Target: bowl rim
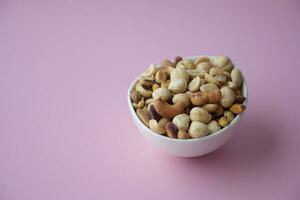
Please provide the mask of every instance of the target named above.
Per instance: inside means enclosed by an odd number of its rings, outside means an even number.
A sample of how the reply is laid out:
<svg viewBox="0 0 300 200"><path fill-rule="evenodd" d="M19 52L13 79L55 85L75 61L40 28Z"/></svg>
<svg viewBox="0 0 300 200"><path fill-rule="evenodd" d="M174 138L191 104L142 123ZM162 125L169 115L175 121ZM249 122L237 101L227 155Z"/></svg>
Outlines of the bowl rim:
<svg viewBox="0 0 300 200"><path fill-rule="evenodd" d="M197 138L184 139L172 138L159 134L153 131L142 122L137 115L132 105L131 99L130 97L130 93L138 80L140 75L132 81L128 89L127 96L127 100L130 112L135 119L134 121L135 123L137 122L139 126L146 130L147 134L150 134L159 139L166 140L174 142L187 143L195 142L204 141L220 136L220 135L225 133L230 129L236 126L240 121L246 110L242 113L237 115L231 123L227 126L212 134L203 137ZM243 94L246 98L244 102L243 101L243 105L247 106L248 98L248 89L246 80L244 76L243 77L243 84L242 86L243 90ZM198 56L191 56L183 57L184 59L195 60L196 58L205 56L211 58L215 57L217 56L200 55Z"/></svg>

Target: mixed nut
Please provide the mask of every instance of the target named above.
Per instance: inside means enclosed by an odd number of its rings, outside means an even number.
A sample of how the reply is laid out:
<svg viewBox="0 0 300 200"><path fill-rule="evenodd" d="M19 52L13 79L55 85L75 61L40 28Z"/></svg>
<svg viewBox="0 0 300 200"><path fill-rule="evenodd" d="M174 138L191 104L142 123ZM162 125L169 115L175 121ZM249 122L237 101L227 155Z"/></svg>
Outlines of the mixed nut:
<svg viewBox="0 0 300 200"><path fill-rule="evenodd" d="M148 68L140 77L130 94L131 101L136 113L142 122L152 130L158 134L164 135L171 138L186 139L203 137L216 132L229 125L237 115L245 110L244 102L245 98L242 94L242 89L243 77L241 71L235 67L229 58L225 56L220 56L210 57L204 56L193 60L176 57L173 62L167 59L162 61L160 65L151 64Z"/></svg>

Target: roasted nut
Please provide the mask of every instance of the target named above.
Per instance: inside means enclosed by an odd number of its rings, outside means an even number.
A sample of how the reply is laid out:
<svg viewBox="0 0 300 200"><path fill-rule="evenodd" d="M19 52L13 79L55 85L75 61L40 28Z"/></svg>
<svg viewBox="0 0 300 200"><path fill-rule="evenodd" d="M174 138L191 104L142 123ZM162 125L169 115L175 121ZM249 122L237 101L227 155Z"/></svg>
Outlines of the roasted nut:
<svg viewBox="0 0 300 200"><path fill-rule="evenodd" d="M180 114L176 116L175 116L172 121L176 126L179 130L184 130L184 131L188 130L190 121L190 119L189 115L185 114Z"/></svg>
<svg viewBox="0 0 300 200"><path fill-rule="evenodd" d="M225 127L228 126L229 122L228 121L225 117L221 117L218 121L218 122L221 127Z"/></svg>
<svg viewBox="0 0 300 200"><path fill-rule="evenodd" d="M193 138L197 138L207 136L205 135L209 134L209 131L207 125L201 122L197 121L193 121L190 126L189 131L189 135Z"/></svg>
<svg viewBox="0 0 300 200"><path fill-rule="evenodd" d="M211 83L216 85L220 85L219 81L212 76L206 73L204 76L204 78L207 83Z"/></svg>
<svg viewBox="0 0 300 200"><path fill-rule="evenodd" d="M212 83L208 83L200 86L200 91L205 92L212 92L219 89L217 85Z"/></svg>
<svg viewBox="0 0 300 200"><path fill-rule="evenodd" d="M161 83L166 81L168 79L169 75L167 71L163 70L158 70L155 75L155 80L157 83Z"/></svg>
<svg viewBox="0 0 300 200"><path fill-rule="evenodd" d="M137 90L132 90L130 93L130 97L132 102L134 103L138 103L140 101L140 97L141 97L139 93L140 92L135 91Z"/></svg>
<svg viewBox="0 0 300 200"><path fill-rule="evenodd" d="M231 78L230 72L229 74L228 72L223 70L224 69L214 67L210 69L209 74L209 75L214 76L221 75L225 77L227 79Z"/></svg>
<svg viewBox="0 0 300 200"><path fill-rule="evenodd" d="M187 81L184 79L176 79L178 80L171 81L169 85L168 89L174 93L181 93L186 91L187 87Z"/></svg>
<svg viewBox="0 0 300 200"><path fill-rule="evenodd" d="M156 65L152 64L151 64L144 73L141 74L142 77L148 78L154 75L156 71Z"/></svg>
<svg viewBox="0 0 300 200"><path fill-rule="evenodd" d="M177 115L183 113L185 106L181 101L176 102L175 104L171 105L166 102L162 100L158 99L159 100L155 100L154 105L155 111L160 115L166 118L172 118Z"/></svg>
<svg viewBox="0 0 300 200"><path fill-rule="evenodd" d="M221 128L217 121L213 120L211 121L207 124L208 130L209 128L210 133L213 133L219 131Z"/></svg>
<svg viewBox="0 0 300 200"><path fill-rule="evenodd" d="M208 73L212 66L211 65L209 62L202 62L198 64L197 63L196 68L197 70L206 72L207 73Z"/></svg>
<svg viewBox="0 0 300 200"><path fill-rule="evenodd" d="M166 118L161 118L158 122L159 127L165 127L165 126L169 121L170 123L170 120Z"/></svg>
<svg viewBox="0 0 300 200"><path fill-rule="evenodd" d="M169 85L171 80L168 80L166 81L162 83L161 82L161 87L169 88L168 87Z"/></svg>
<svg viewBox="0 0 300 200"><path fill-rule="evenodd" d="M161 66L168 66L175 67L175 64L171 61L167 59L165 59L161 62Z"/></svg>
<svg viewBox="0 0 300 200"><path fill-rule="evenodd" d="M237 95L235 99L235 103L243 104L243 102L244 102L246 98L245 97L241 95Z"/></svg>
<svg viewBox="0 0 300 200"><path fill-rule="evenodd" d="M155 84L155 81L151 80L143 79L145 80L141 80L139 81L142 86L146 89L151 89L153 84Z"/></svg>
<svg viewBox="0 0 300 200"><path fill-rule="evenodd" d="M155 109L154 104L153 105L149 105L148 110L148 115L150 119L156 119L154 120L159 121L162 117L160 114L159 115Z"/></svg>
<svg viewBox="0 0 300 200"><path fill-rule="evenodd" d="M201 83L201 80L199 76L196 77L189 83L188 88L190 91L194 92L198 91Z"/></svg>
<svg viewBox="0 0 300 200"><path fill-rule="evenodd" d="M188 90L188 92L187 90L184 94L188 95L190 99L193 95L193 92L192 92Z"/></svg>
<svg viewBox="0 0 300 200"><path fill-rule="evenodd" d="M145 104L146 105L150 105L148 104L154 103L154 99L152 98L148 98L150 99L146 99Z"/></svg>
<svg viewBox="0 0 300 200"><path fill-rule="evenodd" d="M182 93L174 95L172 101L174 104L178 102L179 101L181 101L184 105L186 107L190 105L190 97L185 93Z"/></svg>
<svg viewBox="0 0 300 200"><path fill-rule="evenodd" d="M229 107L233 104L235 99L235 95L233 91L233 90L226 86L222 88L221 89L222 96L220 102L220 103L224 108L228 108Z"/></svg>
<svg viewBox="0 0 300 200"><path fill-rule="evenodd" d="M193 78L197 76L204 77L205 73L207 72L196 69L190 69L186 70L186 71L191 78Z"/></svg>
<svg viewBox="0 0 300 200"><path fill-rule="evenodd" d="M202 91L194 93L192 97L191 98L191 103L196 106L201 106L207 104L214 104L218 102L221 98L221 92L220 90L216 90L212 92L202 92Z"/></svg>
<svg viewBox="0 0 300 200"><path fill-rule="evenodd" d="M180 79L183 79L187 81L189 80L189 75L185 69L177 68L171 72L170 76L170 80L173 81Z"/></svg>
<svg viewBox="0 0 300 200"><path fill-rule="evenodd" d="M219 68L225 71L229 71L228 72L232 70L233 68L233 64L231 62L230 60L230 62L222 67Z"/></svg>
<svg viewBox="0 0 300 200"><path fill-rule="evenodd" d="M215 79L219 81L220 84L226 84L227 80L227 78L223 75L217 75L213 77L215 78Z"/></svg>
<svg viewBox="0 0 300 200"><path fill-rule="evenodd" d="M156 83L152 85L152 89L153 93L156 89L160 88L159 84Z"/></svg>
<svg viewBox="0 0 300 200"><path fill-rule="evenodd" d="M150 121L148 114L148 112L143 109L137 109L137 110L136 112L140 120L147 126L149 126L149 119Z"/></svg>
<svg viewBox="0 0 300 200"><path fill-rule="evenodd" d="M230 62L230 59L228 57L224 56L216 56L212 58L211 57L210 62L216 67L222 67L226 65Z"/></svg>
<svg viewBox="0 0 300 200"><path fill-rule="evenodd" d="M159 88L155 90L152 94L153 98L155 99L159 99L159 98L165 101L169 101L172 97L172 95L170 91L166 88L162 87L163 88Z"/></svg>
<svg viewBox="0 0 300 200"><path fill-rule="evenodd" d="M238 69L236 68L232 70L231 73L231 79L232 81L228 83L228 86L233 89L237 88L241 86L243 80L241 71Z"/></svg>
<svg viewBox="0 0 300 200"><path fill-rule="evenodd" d="M177 136L178 139L189 139L190 137L190 136L186 131L180 130L179 129Z"/></svg>
<svg viewBox="0 0 300 200"><path fill-rule="evenodd" d="M216 116L219 116L223 114L224 110L223 107L218 105L218 107L216 111L212 113Z"/></svg>
<svg viewBox="0 0 300 200"><path fill-rule="evenodd" d="M246 107L245 106L241 104L236 103L234 104L230 107L229 111L235 114L238 114L244 111Z"/></svg>
<svg viewBox="0 0 300 200"><path fill-rule="evenodd" d="M216 104L206 104L203 106L201 107L211 113L214 112L218 109L218 105Z"/></svg>
<svg viewBox="0 0 300 200"><path fill-rule="evenodd" d="M199 64L199 63L206 62L210 62L210 58L205 56L204 57L200 57L195 60L194 63L195 66Z"/></svg>
<svg viewBox="0 0 300 200"><path fill-rule="evenodd" d="M180 62L183 58L179 56L176 56L174 59L174 61L175 67L179 61Z"/></svg>
<svg viewBox="0 0 300 200"><path fill-rule="evenodd" d="M160 127L158 124L158 122L154 119L150 119L149 121L149 125L150 129L159 134L164 134L166 131L164 127Z"/></svg>
<svg viewBox="0 0 300 200"><path fill-rule="evenodd" d="M144 107L145 103L144 98L142 98L138 103L134 103L132 104L135 109L142 109Z"/></svg>
<svg viewBox="0 0 300 200"><path fill-rule="evenodd" d="M176 66L176 68L187 69L193 69L194 67L193 63L192 61L187 59L182 59L184 60L179 61Z"/></svg>
<svg viewBox="0 0 300 200"><path fill-rule="evenodd" d="M136 91L137 91L144 97L148 97L146 98L151 97L152 97L152 91L150 90L145 89L141 84L142 83L137 83L136 85L136 89L135 87Z"/></svg>
<svg viewBox="0 0 300 200"><path fill-rule="evenodd" d="M224 115L224 116L227 120L229 123L233 121L235 117L233 113L229 111L225 111L223 115Z"/></svg>
<svg viewBox="0 0 300 200"><path fill-rule="evenodd" d="M168 122L165 126L166 132L167 132L167 136L171 138L177 138L178 130L178 129L172 122Z"/></svg>
<svg viewBox="0 0 300 200"><path fill-rule="evenodd" d="M190 112L190 117L191 121L197 121L205 123L207 123L211 120L211 116L208 112L208 111L202 108L198 107L194 107Z"/></svg>

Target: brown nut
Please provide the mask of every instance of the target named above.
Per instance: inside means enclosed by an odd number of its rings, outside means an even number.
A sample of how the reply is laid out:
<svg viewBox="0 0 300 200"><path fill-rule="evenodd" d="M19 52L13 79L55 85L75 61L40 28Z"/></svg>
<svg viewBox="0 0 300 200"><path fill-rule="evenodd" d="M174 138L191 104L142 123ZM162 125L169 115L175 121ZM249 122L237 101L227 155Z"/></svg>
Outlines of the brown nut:
<svg viewBox="0 0 300 200"><path fill-rule="evenodd" d="M223 114L224 110L222 106L218 105L218 106L217 110L213 112L214 116L219 116Z"/></svg>
<svg viewBox="0 0 300 200"><path fill-rule="evenodd" d="M178 130L178 129L172 122L168 122L165 126L165 129L168 137L173 138L177 138Z"/></svg>
<svg viewBox="0 0 300 200"><path fill-rule="evenodd" d="M225 118L226 118L229 123L233 121L235 117L233 113L229 111L225 111L223 114Z"/></svg>
<svg viewBox="0 0 300 200"><path fill-rule="evenodd" d="M218 121L218 122L221 127L225 127L228 126L229 122L228 121L225 117L221 117Z"/></svg>
<svg viewBox="0 0 300 200"><path fill-rule="evenodd" d="M149 122L149 128L155 132L159 134L164 134L166 131L164 127L160 127L158 124L158 122L154 119L150 119Z"/></svg>
<svg viewBox="0 0 300 200"><path fill-rule="evenodd" d="M148 112L143 109L137 109L137 110L136 112L140 120L147 126L149 126L149 119L150 121L148 114Z"/></svg>
<svg viewBox="0 0 300 200"><path fill-rule="evenodd" d="M244 111L246 107L244 105L235 103L236 104L234 104L230 107L229 111L235 114L238 114Z"/></svg>
<svg viewBox="0 0 300 200"><path fill-rule="evenodd" d="M199 63L206 62L210 62L210 58L205 56L201 57L200 57L195 60L194 63L195 66L199 64Z"/></svg>
<svg viewBox="0 0 300 200"><path fill-rule="evenodd" d="M176 56L174 59L174 61L175 67L177 63L180 62L183 58L179 56Z"/></svg>
<svg viewBox="0 0 300 200"><path fill-rule="evenodd" d="M171 105L164 101L160 99L156 100L155 99L154 105L155 111L160 115L166 118L172 118L179 114L183 113L185 106L181 101L176 102L175 104Z"/></svg>
<svg viewBox="0 0 300 200"><path fill-rule="evenodd" d="M237 95L235 101L235 103L243 104L243 103L245 100L247 98L241 95Z"/></svg>
<svg viewBox="0 0 300 200"><path fill-rule="evenodd" d="M191 103L196 106L201 106L205 104L214 104L218 102L221 98L222 95L220 90L216 90L212 92L202 92L202 91L194 93L192 97L191 98Z"/></svg>
<svg viewBox="0 0 300 200"><path fill-rule="evenodd" d="M166 81L169 77L169 73L167 71L163 70L158 70L155 75L155 80L157 83L161 83Z"/></svg>
<svg viewBox="0 0 300 200"><path fill-rule="evenodd" d="M141 95L139 94L140 93L135 90L132 90L130 93L130 97L133 103L138 103L140 99Z"/></svg>
<svg viewBox="0 0 300 200"><path fill-rule="evenodd" d="M190 139L190 135L185 131L181 130L179 130L177 136L178 139Z"/></svg>
<svg viewBox="0 0 300 200"><path fill-rule="evenodd" d="M154 120L159 121L162 117L163 116L159 115L155 109L154 104L153 105L149 105L148 111L148 115L150 119L156 119Z"/></svg>
<svg viewBox="0 0 300 200"><path fill-rule="evenodd" d="M161 66L168 66L175 67L175 64L171 61L169 59L165 59L161 62Z"/></svg>

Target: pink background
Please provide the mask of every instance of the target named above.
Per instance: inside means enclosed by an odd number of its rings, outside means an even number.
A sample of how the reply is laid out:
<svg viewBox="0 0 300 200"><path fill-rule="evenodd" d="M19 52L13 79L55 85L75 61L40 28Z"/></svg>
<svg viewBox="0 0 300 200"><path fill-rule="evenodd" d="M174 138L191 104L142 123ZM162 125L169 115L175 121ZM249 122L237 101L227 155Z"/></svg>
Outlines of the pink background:
<svg viewBox="0 0 300 200"><path fill-rule="evenodd" d="M149 199L273 199L300 199L300 166L299 147L300 131L299 112L300 36L300 2L296 0L282 1L151 1L54 1L28 2L0 1L0 200L9 200ZM198 54L223 54L231 56L244 73L249 85L250 95L246 118L231 141L215 153L197 159L181 159L164 154L153 147L140 135L129 114L126 98L128 84L151 63L179 55L185 56Z"/></svg>

